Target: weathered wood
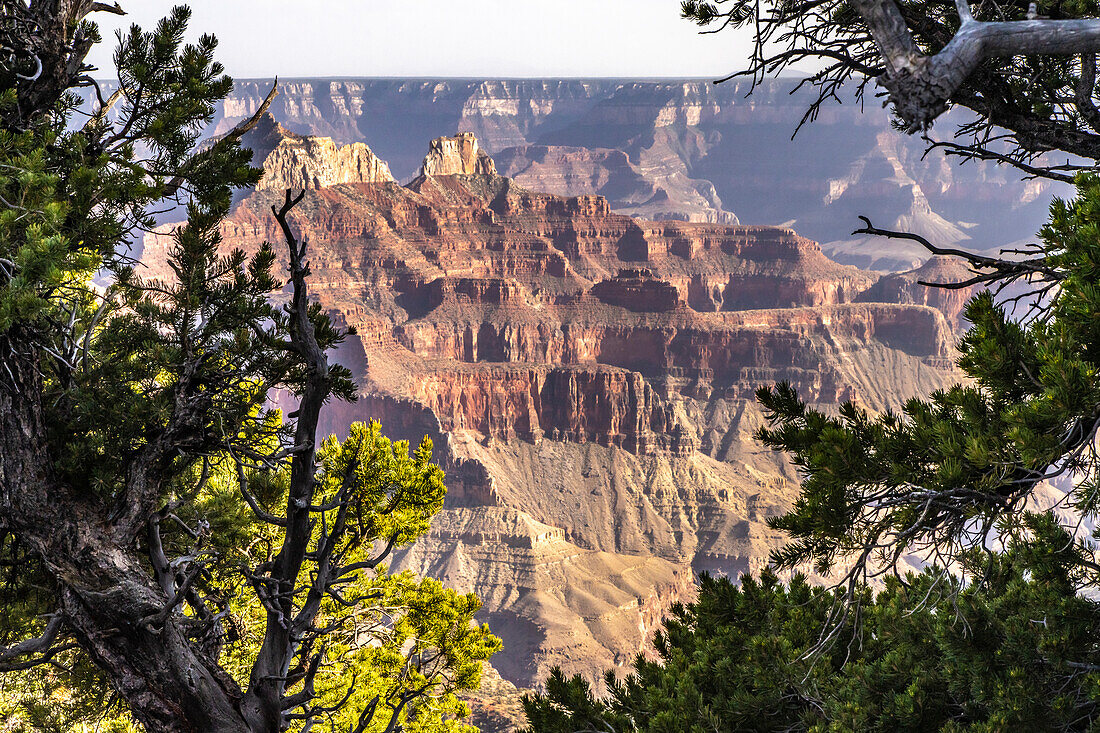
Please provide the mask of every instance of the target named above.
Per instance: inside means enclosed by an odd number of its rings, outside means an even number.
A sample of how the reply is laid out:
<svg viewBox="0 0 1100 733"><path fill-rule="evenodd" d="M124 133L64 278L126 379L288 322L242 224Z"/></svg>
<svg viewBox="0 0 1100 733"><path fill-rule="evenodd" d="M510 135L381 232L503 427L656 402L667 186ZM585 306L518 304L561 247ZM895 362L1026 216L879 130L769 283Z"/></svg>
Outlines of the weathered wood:
<svg viewBox="0 0 1100 733"><path fill-rule="evenodd" d="M176 618L169 619L160 629L148 629L142 620L164 608L166 597L131 551L112 542L104 527L104 509L78 496L56 478L51 467L41 401L42 381L33 356L33 347L11 332L0 338L0 484L0 529L11 533L44 562L61 586L61 609L47 629L51 638L63 633L71 635L107 675L136 718L152 733L251 733L234 706L241 693L216 666L216 660L204 660L183 635ZM23 653L38 650L37 642L8 650Z"/></svg>
<svg viewBox="0 0 1100 733"><path fill-rule="evenodd" d="M959 30L943 49L931 56L922 54L917 47L895 0L853 0L853 5L867 25L887 68L877 80L888 92L897 115L913 131L926 129L945 111L952 97L985 60L998 57L1032 55L1062 56L1100 53L1100 19L1054 20L1046 19L986 22L974 20L964 0L957 1L961 23Z"/></svg>
<svg viewBox="0 0 1100 733"><path fill-rule="evenodd" d="M304 560L309 548L313 526L310 508L314 503L315 484L316 436L321 408L331 393L332 383L328 359L318 343L308 313L309 305L306 281L310 271L305 260L306 244L295 237L288 220L289 213L304 197L304 190L296 198L288 188L282 208L271 210L283 233L289 252L290 273L293 292L290 308L290 342L308 369L308 379L300 399L295 430L295 445L302 448L292 457L290 483L286 508L286 530L270 576L277 590L268 607L265 635L251 672L248 693L241 706L244 715L254 730L276 730L283 718L283 705L288 671L298 650L298 644L313 619L308 619L305 628L295 619L295 601Z"/></svg>

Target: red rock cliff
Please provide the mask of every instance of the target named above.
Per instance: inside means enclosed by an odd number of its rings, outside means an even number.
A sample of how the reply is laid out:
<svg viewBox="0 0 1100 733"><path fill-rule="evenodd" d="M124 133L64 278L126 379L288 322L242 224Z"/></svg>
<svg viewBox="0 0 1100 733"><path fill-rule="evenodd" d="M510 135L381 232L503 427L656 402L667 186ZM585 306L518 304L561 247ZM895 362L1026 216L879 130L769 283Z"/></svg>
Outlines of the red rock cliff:
<svg viewBox="0 0 1100 733"><path fill-rule="evenodd" d="M872 408L896 406L898 396L942 387L957 377L949 365L958 303L919 294L908 280L894 281L826 259L817 244L786 228L637 220L613 213L602 196L564 197L530 191L496 174L472 138L433 143L423 175L406 188L386 180L311 187L291 216L291 225L310 245L313 297L359 332L337 356L357 373L362 400L330 407L323 428L341 433L351 421L378 417L391 436L416 441L428 434L446 470L449 492L442 525L457 528L401 555L399 563L478 590L495 630L530 662L501 669L512 680L529 685L552 662L586 674L635 654L668 600L684 596L684 567L734 573L758 567L781 539L764 521L788 506L797 478L788 465L752 443L750 435L762 418L751 396L759 385L787 379L810 401L828 406L851 396ZM221 228L226 246L251 250L280 236L269 209L279 194L261 189L240 204ZM164 275L168 239L163 232L147 238L144 258L152 275Z"/></svg>

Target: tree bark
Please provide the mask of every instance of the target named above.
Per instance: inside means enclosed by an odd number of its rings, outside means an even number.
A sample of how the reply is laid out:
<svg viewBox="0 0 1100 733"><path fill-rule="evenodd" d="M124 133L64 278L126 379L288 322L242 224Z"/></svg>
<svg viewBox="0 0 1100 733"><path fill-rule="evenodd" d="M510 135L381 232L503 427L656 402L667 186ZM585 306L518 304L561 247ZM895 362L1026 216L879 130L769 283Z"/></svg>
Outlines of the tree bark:
<svg viewBox="0 0 1100 733"><path fill-rule="evenodd" d="M11 332L0 339L0 527L41 558L59 583L65 627L106 674L135 717L151 733L257 733L278 730L249 728L236 706L241 694L231 680L199 655L183 635L177 617L170 616L160 629L150 629L146 620L164 610L168 600L133 552L112 542L102 509L85 497L79 497L58 481L50 463L41 402L42 384L33 350Z"/></svg>
<svg viewBox="0 0 1100 733"><path fill-rule="evenodd" d="M62 607L69 624L80 645L106 674L134 715L150 733L252 733L236 706L241 694L234 684L211 668L208 661L199 657L175 620L170 617L160 628L150 628L147 619L161 612L166 601L160 589L150 585L146 570L123 553L110 549L90 556L78 582L66 584L62 592Z"/></svg>
<svg viewBox="0 0 1100 733"><path fill-rule="evenodd" d="M1034 20L987 22L973 20L966 0L956 0L961 22L960 28L948 44L934 56L923 55L917 47L894 0L853 0L853 5L866 23L887 67L887 72L877 80L885 88L899 118L908 125L911 132L926 129L945 110L952 97L983 62L991 58L1030 55L1071 55L1100 52L1100 20Z"/></svg>

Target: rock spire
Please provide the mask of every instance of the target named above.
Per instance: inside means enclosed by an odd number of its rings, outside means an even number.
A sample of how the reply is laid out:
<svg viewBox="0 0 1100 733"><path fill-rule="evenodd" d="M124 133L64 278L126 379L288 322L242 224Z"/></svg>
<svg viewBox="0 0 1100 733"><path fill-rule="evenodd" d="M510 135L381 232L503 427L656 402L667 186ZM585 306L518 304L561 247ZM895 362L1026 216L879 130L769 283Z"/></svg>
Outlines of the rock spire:
<svg viewBox="0 0 1100 733"><path fill-rule="evenodd" d="M480 149L478 142L473 133L466 132L450 137L440 137L431 141L428 152L421 166L420 174L424 176L473 175L479 174L496 175L496 167L494 161L485 151Z"/></svg>

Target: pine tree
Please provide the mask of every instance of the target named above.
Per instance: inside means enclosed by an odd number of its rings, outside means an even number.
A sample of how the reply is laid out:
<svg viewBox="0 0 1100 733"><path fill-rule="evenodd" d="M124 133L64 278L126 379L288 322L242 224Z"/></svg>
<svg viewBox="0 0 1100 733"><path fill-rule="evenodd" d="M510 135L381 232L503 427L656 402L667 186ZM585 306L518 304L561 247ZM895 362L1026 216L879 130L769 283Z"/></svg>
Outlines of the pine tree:
<svg viewBox="0 0 1100 733"><path fill-rule="evenodd" d="M852 403L843 404L835 417L807 407L788 384L758 391L771 423L757 437L772 448L788 453L803 475L801 495L790 513L771 522L795 540L774 557L780 568L812 561L821 571L856 556L848 575L854 578L872 565L893 567L903 552L939 556L944 566L971 546L995 547L1000 537L1028 535L1038 487L1053 481L1072 485L1065 502L1080 517L1091 522L1100 508L1100 465L1096 450L1096 432L1100 424L1100 286L1100 177L1082 174L1074 201L1055 200L1036 255L1015 264L1029 284L1030 305L1018 308L986 289L968 304L966 314L972 325L959 343L959 364L969 382L905 403L902 412L872 416ZM1078 537L1072 542L1083 584L1100 584L1100 569L1089 537ZM1016 277L999 274L1002 283Z"/></svg>
<svg viewBox="0 0 1100 733"><path fill-rule="evenodd" d="M270 104L219 140L195 150L199 137L233 84L213 57L217 43L211 35L183 44L189 11L179 6L150 33L135 27L121 37L116 56L120 90L105 97L83 60L100 36L88 16L116 8L83 0L34 0L0 5L0 509L3 608L0 612L0 711L25 730L61 729L111 716L120 731L135 723L149 731L270 732L329 724L355 731L449 730L463 710L453 691L477 686L481 665L500 645L487 629L472 622L478 599L385 567L391 551L424 534L446 491L427 440L416 449L384 439L376 426L355 425L344 442L317 437L318 412L329 399L355 399L350 373L325 355L346 337L309 298L307 251L286 220L297 199L288 190L283 206L272 211L286 238L283 257L267 245L251 256L221 252L218 225L229 209L231 191L259 180L238 140ZM128 253L129 242L153 225L153 211L174 203L186 207L188 223L176 231L168 281L143 278ZM301 404L290 420L266 407L272 389L290 390ZM278 264L288 266L287 303L275 306ZM90 115L80 108L81 87L98 97Z"/></svg>
<svg viewBox="0 0 1100 733"><path fill-rule="evenodd" d="M1082 731L1100 728L1098 647L1100 567L1096 554L1100 501L1100 179L1089 164L1037 162L1038 154L1057 149L1100 161L1095 97L1096 7L1078 4L1040 5L1052 21L1026 20L1027 4L978 6L973 13L1000 14L1007 24L974 25L967 3L857 0L851 3L683 3L683 14L703 25L755 26L758 44L748 72L757 80L802 59L819 58L825 67L806 81L821 92L805 122L846 83L855 83L858 96L876 79L887 91L900 127L923 131L951 102L971 108L979 117L959 130L968 143L936 143L954 154L1014 164L1030 174L1076 183L1076 199L1055 201L1038 243L997 257L944 248L916 234L879 229L866 219L859 233L914 240L934 254L960 257L972 268L972 278L948 287L986 286L965 310L971 325L959 345L963 383L905 403L901 411L872 415L851 401L826 412L809 407L788 383L759 389L767 419L756 438L791 459L802 475L801 493L790 512L769 522L793 540L773 554L769 571L734 583L703 577L698 603L675 608L657 642L659 660L636 659L632 674L620 681L609 673L602 698L584 680L555 673L525 707L534 733L586 730L633 731L815 730ZM1010 32L1027 35L1077 28L1083 34L1058 47L989 56L979 49L962 75L940 80L928 75L974 40L966 32ZM831 588L811 588L797 571L807 565L832 576ZM894 64L896 45L911 44L907 69ZM905 572L907 557L931 564L919 575ZM776 570L794 573L789 583L779 582ZM886 588L874 594L871 580Z"/></svg>
<svg viewBox="0 0 1100 733"><path fill-rule="evenodd" d="M658 659L636 658L630 675L621 680L608 672L605 695L598 697L580 675L567 679L557 670L546 680L546 692L524 700L531 733L570 733L587 730L614 733L702 733L706 731L803 731L843 733L853 731L1087 731L1100 723L1100 649L1095 642L1100 628L1100 604L1077 593L1077 557L1068 533L1047 516L1033 516L1031 541L1013 541L1008 551L991 559L976 551L963 559L984 574L986 583L965 585L934 572L889 578L877 596L864 587L859 590L861 615L847 617L840 626L829 625L843 594L809 585L801 574L784 584L769 570L757 578L742 576L739 587L726 578L701 577L698 601L674 607L656 641ZM823 654L820 646L825 628L833 635ZM944 581L955 585L953 594L940 592Z"/></svg>

